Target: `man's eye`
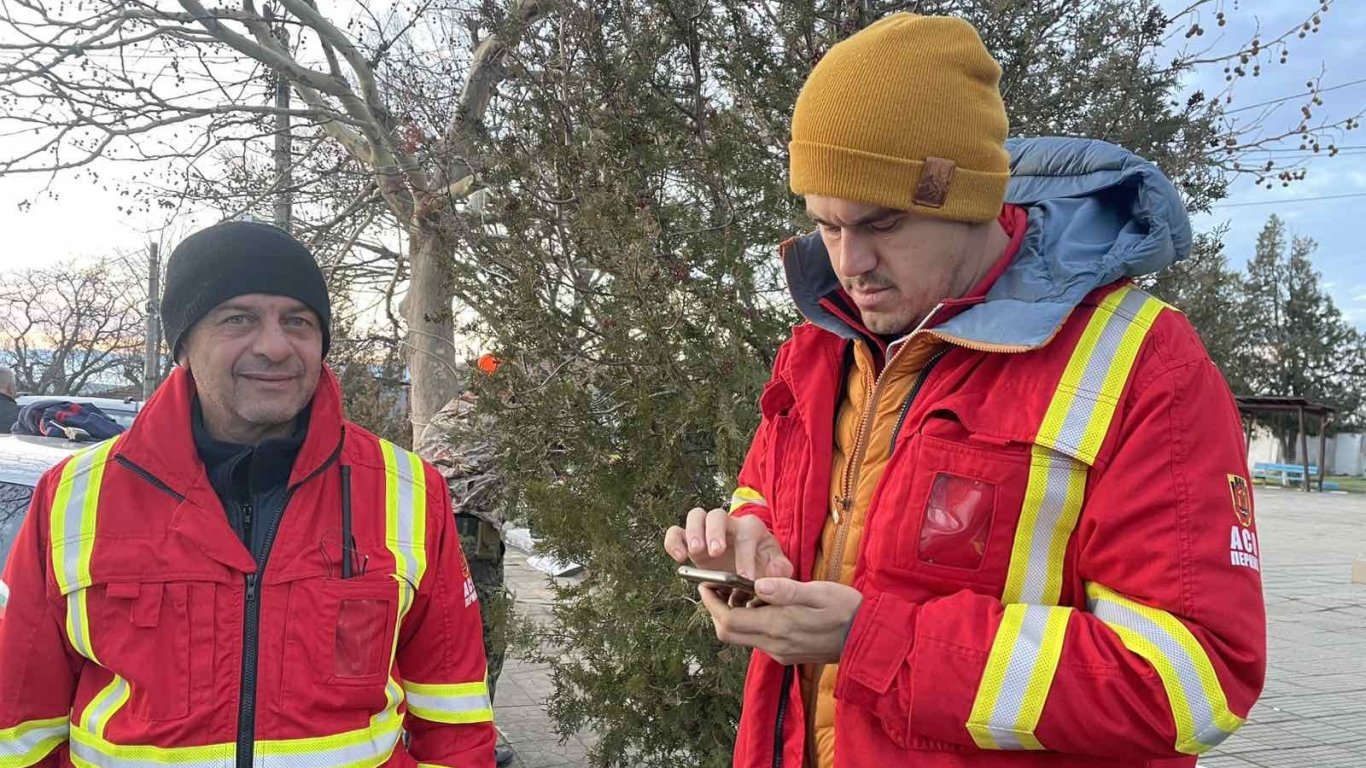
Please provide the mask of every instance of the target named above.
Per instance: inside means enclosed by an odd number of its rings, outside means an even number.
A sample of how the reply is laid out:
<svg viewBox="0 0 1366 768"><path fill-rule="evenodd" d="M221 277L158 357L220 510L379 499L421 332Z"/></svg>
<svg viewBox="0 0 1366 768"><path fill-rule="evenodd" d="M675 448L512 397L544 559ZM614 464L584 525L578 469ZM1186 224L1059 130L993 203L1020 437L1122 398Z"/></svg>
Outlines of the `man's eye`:
<svg viewBox="0 0 1366 768"><path fill-rule="evenodd" d="M871 223L868 226L871 231L878 233L887 233L896 229L900 223L901 219L893 219L887 221Z"/></svg>
<svg viewBox="0 0 1366 768"><path fill-rule="evenodd" d="M228 316L222 320L223 324L234 324L238 325L245 324L251 319L247 315L240 314Z"/></svg>
<svg viewBox="0 0 1366 768"><path fill-rule="evenodd" d="M833 225L821 224L819 228L823 236L830 238L838 238L842 232L842 228Z"/></svg>
<svg viewBox="0 0 1366 768"><path fill-rule="evenodd" d="M311 327L312 323L308 318L302 317L290 317L285 319L285 324L292 327L304 328Z"/></svg>

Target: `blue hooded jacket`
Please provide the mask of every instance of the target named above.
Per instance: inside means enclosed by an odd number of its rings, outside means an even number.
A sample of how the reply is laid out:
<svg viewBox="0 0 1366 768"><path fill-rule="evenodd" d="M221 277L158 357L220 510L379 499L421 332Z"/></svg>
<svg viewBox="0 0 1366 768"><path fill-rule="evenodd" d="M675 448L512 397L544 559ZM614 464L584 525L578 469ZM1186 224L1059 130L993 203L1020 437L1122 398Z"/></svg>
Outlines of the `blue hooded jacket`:
<svg viewBox="0 0 1366 768"><path fill-rule="evenodd" d="M1008 140L1011 176L1004 201L1028 209L1028 227L1016 259L990 289L984 301L935 327L945 334L969 341L1012 347L1037 347L1047 342L1084 297L1096 289L1120 279L1155 273L1188 256L1192 242L1190 223L1178 191L1155 165L1118 146L1097 140L1066 138L1040 138ZM815 324L848 339L858 333L818 303L839 286L818 232L797 239L784 262L790 289L800 311Z"/></svg>

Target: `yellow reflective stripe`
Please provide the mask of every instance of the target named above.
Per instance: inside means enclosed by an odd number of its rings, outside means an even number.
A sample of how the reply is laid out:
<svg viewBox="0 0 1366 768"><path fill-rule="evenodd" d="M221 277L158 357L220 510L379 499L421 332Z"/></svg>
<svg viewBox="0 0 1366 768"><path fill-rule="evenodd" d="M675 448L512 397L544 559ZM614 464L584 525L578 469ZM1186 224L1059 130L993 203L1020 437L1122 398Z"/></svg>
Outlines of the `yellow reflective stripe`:
<svg viewBox="0 0 1366 768"><path fill-rule="evenodd" d="M255 767L260 768L291 768L300 764L347 768L363 768L381 764L391 756L401 735L401 720L393 710L386 710L383 720L370 727L327 736L288 740L260 740L255 743ZM231 763L236 751L235 743L165 748L146 745L130 745L116 744L82 729L71 731L71 756L75 765L103 768L145 768L149 765L171 765L189 768L220 768Z"/></svg>
<svg viewBox="0 0 1366 768"><path fill-rule="evenodd" d="M1050 689L1061 653L1068 620L1072 612L1071 608L1015 604L1006 607L991 650L967 725L969 732L980 749L1039 750L1045 749L1034 734Z"/></svg>
<svg viewBox="0 0 1366 768"><path fill-rule="evenodd" d="M0 730L0 768L17 768L34 765L58 745L67 740L69 727L68 717L62 716L53 718L21 722L15 726Z"/></svg>
<svg viewBox="0 0 1366 768"><path fill-rule="evenodd" d="M74 454L62 468L50 513L51 546L53 571L60 593L66 596L66 632L73 649L82 656L98 664L91 639L85 589L91 583L90 564L96 533L99 497L105 463L116 442L115 438Z"/></svg>
<svg viewBox="0 0 1366 768"><path fill-rule="evenodd" d="M1126 285L1108 294L1093 313L1072 352L1041 425L1031 457L1031 468L1001 602L1056 605L1061 597L1063 565L1067 547L1083 504L1087 473L1105 439L1141 346L1157 315L1166 305L1140 290Z"/></svg>
<svg viewBox="0 0 1366 768"><path fill-rule="evenodd" d="M1243 724L1244 719L1232 713L1213 666L1205 650L1186 626L1170 613L1135 602L1099 584L1086 583L1089 610L1117 633L1126 648L1148 661L1157 672L1168 697L1177 731L1175 750L1187 754L1200 754L1219 744Z"/></svg>
<svg viewBox="0 0 1366 768"><path fill-rule="evenodd" d="M415 683L405 680L403 686L406 694L409 712L419 718L433 722L460 724L492 721L493 715L487 684L482 682L440 685Z"/></svg>
<svg viewBox="0 0 1366 768"><path fill-rule="evenodd" d="M91 584L90 558L93 547L99 491L105 463L118 438L114 438L74 454L62 468L50 513L50 525L54 575L62 595Z"/></svg>
<svg viewBox="0 0 1366 768"><path fill-rule="evenodd" d="M747 504L753 504L759 506L767 507L768 505L761 493L755 489L743 486L736 488L731 497L729 507L729 512L733 513L739 510L743 506Z"/></svg>
<svg viewBox="0 0 1366 768"><path fill-rule="evenodd" d="M1091 317L1071 357L1041 426L1036 442L1075 457L1090 466L1096 459L1143 341L1160 311L1166 306L1159 300L1127 284L1106 296Z"/></svg>
<svg viewBox="0 0 1366 768"><path fill-rule="evenodd" d="M419 456L382 439L380 445L386 472L386 544L396 563L396 574L419 587L427 566L426 543L427 508L426 503L426 473Z"/></svg>
<svg viewBox="0 0 1366 768"><path fill-rule="evenodd" d="M1076 460L1037 444L1032 450L1031 465L1002 599L1004 604L1021 603L1056 605L1061 595L1063 563L1067 545L1081 510L1087 477L1087 467Z"/></svg>
<svg viewBox="0 0 1366 768"><path fill-rule="evenodd" d="M89 621L87 607L87 593L85 589L78 589L66 596L67 607L66 614L66 627L68 638L74 650L80 655L96 664L100 663L93 650L89 627Z"/></svg>
<svg viewBox="0 0 1366 768"><path fill-rule="evenodd" d="M86 707L79 721L81 728L100 737L104 736L109 721L128 701L130 694L130 688L126 680L115 674L110 683L93 697Z"/></svg>

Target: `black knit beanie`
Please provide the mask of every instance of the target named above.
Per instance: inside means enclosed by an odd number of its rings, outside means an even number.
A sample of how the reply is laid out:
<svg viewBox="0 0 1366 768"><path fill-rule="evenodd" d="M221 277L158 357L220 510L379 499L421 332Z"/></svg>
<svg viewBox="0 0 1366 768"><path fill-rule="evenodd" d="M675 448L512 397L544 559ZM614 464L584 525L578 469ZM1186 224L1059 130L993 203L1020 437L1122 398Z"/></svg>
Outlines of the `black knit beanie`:
<svg viewBox="0 0 1366 768"><path fill-rule="evenodd" d="M313 256L305 246L280 228L267 224L243 221L230 221L215 225L191 235L180 243L168 260L160 311L164 332L174 358L187 331L214 307L233 297L254 293L262 293L292 297L304 303L319 316L322 333L322 352L325 357L330 345L330 302L323 275Z"/></svg>

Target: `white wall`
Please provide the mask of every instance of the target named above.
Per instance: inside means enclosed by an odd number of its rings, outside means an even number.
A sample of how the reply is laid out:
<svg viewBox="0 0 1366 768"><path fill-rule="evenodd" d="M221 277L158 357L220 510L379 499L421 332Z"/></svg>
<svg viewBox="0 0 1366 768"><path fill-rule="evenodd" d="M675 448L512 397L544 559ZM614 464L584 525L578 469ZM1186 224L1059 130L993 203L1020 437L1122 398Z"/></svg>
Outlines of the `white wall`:
<svg viewBox="0 0 1366 768"><path fill-rule="evenodd" d="M1325 452L1327 459L1325 474L1359 476L1366 475L1366 433L1339 433L1328 438ZM1297 456L1286 456L1279 441L1269 430L1259 426L1254 429L1248 455L1249 468L1257 463L1301 463ZM1308 438L1308 453L1311 464L1316 465L1320 463L1318 435L1310 434Z"/></svg>

